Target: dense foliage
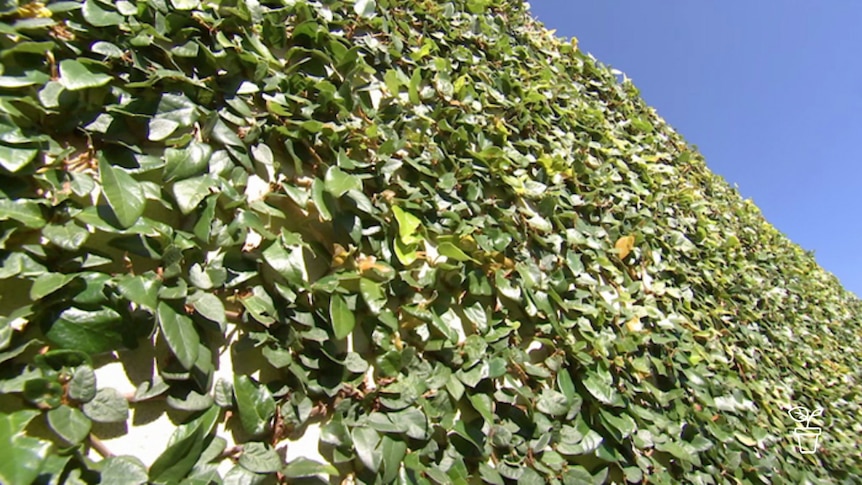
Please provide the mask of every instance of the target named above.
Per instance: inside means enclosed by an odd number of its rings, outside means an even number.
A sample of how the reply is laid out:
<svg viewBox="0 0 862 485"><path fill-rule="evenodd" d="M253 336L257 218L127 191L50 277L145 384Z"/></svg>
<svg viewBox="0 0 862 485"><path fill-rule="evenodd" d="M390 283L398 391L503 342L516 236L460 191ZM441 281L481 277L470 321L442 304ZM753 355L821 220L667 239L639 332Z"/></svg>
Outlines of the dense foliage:
<svg viewBox="0 0 862 485"><path fill-rule="evenodd" d="M489 483L826 483L859 481L861 474L862 305L807 254L764 221L758 210L707 169L700 156L643 103L632 84L544 29L515 0L322 0L137 0L31 3L3 0L0 4L0 433L1 483L255 483L330 475L364 482L459 483L478 478ZM181 425L154 464L110 454L97 438L105 422L126 424L142 404L156 401ZM97 367L148 351L156 364L135 370L137 393L126 397L95 377ZM805 455L796 450L789 408L825 408L819 451ZM301 458L286 462L276 449L314 423L321 426L319 449L329 464ZM236 369L219 369L228 352Z"/></svg>

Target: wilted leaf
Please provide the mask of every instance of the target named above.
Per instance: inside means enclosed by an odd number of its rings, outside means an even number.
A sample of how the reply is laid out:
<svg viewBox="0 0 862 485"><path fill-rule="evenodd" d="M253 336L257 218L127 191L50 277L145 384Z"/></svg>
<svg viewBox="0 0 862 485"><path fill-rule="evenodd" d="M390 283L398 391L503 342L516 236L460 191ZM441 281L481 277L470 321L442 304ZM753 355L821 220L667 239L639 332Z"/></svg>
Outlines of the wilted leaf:
<svg viewBox="0 0 862 485"><path fill-rule="evenodd" d="M621 237L617 240L614 246L618 253L620 259L624 259L630 254L634 247L635 240L634 236L629 235Z"/></svg>

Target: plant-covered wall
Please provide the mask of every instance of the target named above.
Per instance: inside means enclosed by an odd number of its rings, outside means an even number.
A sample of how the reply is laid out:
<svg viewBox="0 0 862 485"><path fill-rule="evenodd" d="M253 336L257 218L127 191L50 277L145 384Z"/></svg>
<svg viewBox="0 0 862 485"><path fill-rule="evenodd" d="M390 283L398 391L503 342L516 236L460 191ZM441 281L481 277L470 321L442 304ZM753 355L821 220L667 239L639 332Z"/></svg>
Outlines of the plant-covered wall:
<svg viewBox="0 0 862 485"><path fill-rule="evenodd" d="M642 102L635 87L531 19L526 5L514 0L397 1L138 0L32 3L0 1L0 460L1 483L261 483L350 479L362 483L858 483L862 470L859 410L862 304L705 166L702 157ZM810 455L797 448L789 408L824 408L820 446ZM112 451L125 436L152 451L152 459ZM166 423L172 434L148 441L135 432L151 422Z"/></svg>

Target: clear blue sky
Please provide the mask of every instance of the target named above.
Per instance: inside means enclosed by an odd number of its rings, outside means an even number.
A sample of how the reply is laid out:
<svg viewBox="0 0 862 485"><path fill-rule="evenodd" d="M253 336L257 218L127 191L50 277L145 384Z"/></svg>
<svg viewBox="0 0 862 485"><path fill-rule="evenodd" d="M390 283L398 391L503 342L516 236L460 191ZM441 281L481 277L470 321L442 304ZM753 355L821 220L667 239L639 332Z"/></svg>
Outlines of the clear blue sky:
<svg viewBox="0 0 862 485"><path fill-rule="evenodd" d="M627 73L648 103L689 142L698 146L711 170L738 187L744 197L751 198L773 225L806 250L813 250L820 265L837 276L847 289L862 297L862 105L862 0L707 1L535 0L531 2L533 15L562 37L577 36L580 47L604 63Z"/></svg>

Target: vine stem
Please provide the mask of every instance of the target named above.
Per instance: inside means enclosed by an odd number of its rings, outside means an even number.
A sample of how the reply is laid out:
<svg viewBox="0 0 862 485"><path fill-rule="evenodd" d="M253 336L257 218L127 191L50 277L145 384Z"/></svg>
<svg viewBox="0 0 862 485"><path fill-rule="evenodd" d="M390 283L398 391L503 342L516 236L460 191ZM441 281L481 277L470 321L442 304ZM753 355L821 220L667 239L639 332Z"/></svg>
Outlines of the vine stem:
<svg viewBox="0 0 862 485"><path fill-rule="evenodd" d="M114 455L106 446L101 440L91 433L89 436L89 442L91 447L100 455L104 458L110 458L114 456Z"/></svg>
<svg viewBox="0 0 862 485"><path fill-rule="evenodd" d="M239 454L243 451L243 447L240 445L235 445L225 449L219 456L218 460L229 458L235 460Z"/></svg>

